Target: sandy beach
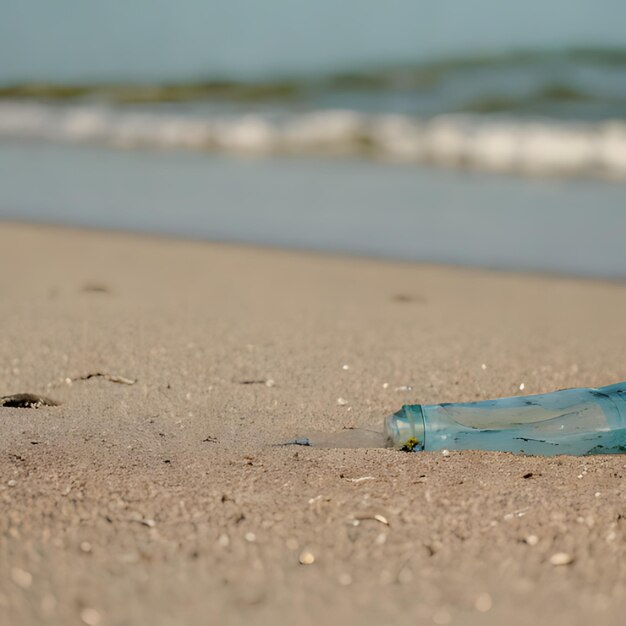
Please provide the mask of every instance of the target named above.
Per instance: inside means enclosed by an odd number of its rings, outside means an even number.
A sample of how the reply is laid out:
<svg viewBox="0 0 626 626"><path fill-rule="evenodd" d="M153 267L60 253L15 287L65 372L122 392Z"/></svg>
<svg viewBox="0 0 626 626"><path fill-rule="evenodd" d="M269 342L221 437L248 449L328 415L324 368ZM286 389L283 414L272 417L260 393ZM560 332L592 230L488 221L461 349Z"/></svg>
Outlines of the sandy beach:
<svg viewBox="0 0 626 626"><path fill-rule="evenodd" d="M276 445L291 439L353 429L381 429L383 417L406 403L475 400L577 386L600 386L626 379L626 283L565 277L483 271L121 234L2 223L0 227L0 394L38 393L60 404L33 409L0 407L0 624L11 626L50 624L98 626L200 624L491 624L622 625L626 611L626 456L540 458L473 452L407 454L381 448L331 448Z"/></svg>

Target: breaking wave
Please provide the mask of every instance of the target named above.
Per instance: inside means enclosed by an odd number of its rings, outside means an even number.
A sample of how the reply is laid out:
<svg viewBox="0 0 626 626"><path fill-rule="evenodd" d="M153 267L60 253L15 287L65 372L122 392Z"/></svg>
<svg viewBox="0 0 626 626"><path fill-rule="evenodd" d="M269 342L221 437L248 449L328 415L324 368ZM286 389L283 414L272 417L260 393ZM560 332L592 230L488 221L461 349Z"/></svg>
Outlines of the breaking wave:
<svg viewBox="0 0 626 626"><path fill-rule="evenodd" d="M359 155L399 162L427 164L455 168L473 168L495 172L511 172L529 175L580 175L626 181L626 120L576 122L550 119L508 118L461 114L448 114L422 119L400 114L370 114L347 110L323 110L310 112L274 114L226 114L127 110L120 107L97 104L66 105L62 106L29 101L0 101L0 140L37 141L100 145L122 149L160 149L226 152L254 155L304 154L319 155Z"/></svg>

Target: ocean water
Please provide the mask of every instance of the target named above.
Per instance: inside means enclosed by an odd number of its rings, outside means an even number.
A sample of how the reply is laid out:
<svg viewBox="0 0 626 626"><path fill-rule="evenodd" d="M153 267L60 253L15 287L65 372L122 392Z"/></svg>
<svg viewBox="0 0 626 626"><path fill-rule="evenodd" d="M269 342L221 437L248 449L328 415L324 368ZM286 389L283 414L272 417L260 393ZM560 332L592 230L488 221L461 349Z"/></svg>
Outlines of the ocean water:
<svg viewBox="0 0 626 626"><path fill-rule="evenodd" d="M257 158L174 151L115 151L100 147L29 143L0 144L0 218L174 235L208 240L337 252L403 260L570 274L592 277L626 278L626 186L585 179L535 178L374 162L370 160L278 157Z"/></svg>
<svg viewBox="0 0 626 626"><path fill-rule="evenodd" d="M626 225L626 44L622 24L626 22L626 5L618 0L553 0L548 4L533 0L513 5L494 0L424 2L415 0L320 2L269 0L265 3L138 0L134 3L7 0L0 27L0 217L207 237L212 239L341 251L415 260L574 273L593 276L626 277L626 257L618 235Z"/></svg>
<svg viewBox="0 0 626 626"><path fill-rule="evenodd" d="M344 73L243 82L233 80L147 84L100 83L64 84L13 84L0 87L0 140L32 140L103 145L117 149L166 149L265 155L353 155L390 161L531 175L579 175L626 181L626 50L572 49L557 52L538 51L464 57Z"/></svg>

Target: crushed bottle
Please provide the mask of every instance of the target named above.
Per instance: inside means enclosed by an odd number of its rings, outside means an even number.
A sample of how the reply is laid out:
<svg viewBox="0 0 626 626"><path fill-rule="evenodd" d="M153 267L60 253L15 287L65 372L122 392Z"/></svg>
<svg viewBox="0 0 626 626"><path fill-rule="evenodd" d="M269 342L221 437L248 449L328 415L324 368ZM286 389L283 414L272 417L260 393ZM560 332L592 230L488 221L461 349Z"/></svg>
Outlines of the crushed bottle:
<svg viewBox="0 0 626 626"><path fill-rule="evenodd" d="M416 451L464 450L468 449L512 452L518 454L551 456L560 454L581 455L626 453L626 382L598 388L565 389L541 395L522 396L475 402L422 405L406 405L385 419L385 433L388 443L395 448Z"/></svg>

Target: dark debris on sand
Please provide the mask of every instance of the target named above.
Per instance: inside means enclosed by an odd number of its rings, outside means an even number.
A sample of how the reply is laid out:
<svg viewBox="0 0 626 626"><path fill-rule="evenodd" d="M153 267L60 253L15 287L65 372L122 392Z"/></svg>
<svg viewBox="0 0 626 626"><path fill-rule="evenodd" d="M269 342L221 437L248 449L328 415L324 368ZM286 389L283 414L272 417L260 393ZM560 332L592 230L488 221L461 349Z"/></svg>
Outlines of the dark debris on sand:
<svg viewBox="0 0 626 626"><path fill-rule="evenodd" d="M42 406L58 406L60 403L52 399L35 394L27 393L22 393L0 397L0 407L15 408L38 408Z"/></svg>

